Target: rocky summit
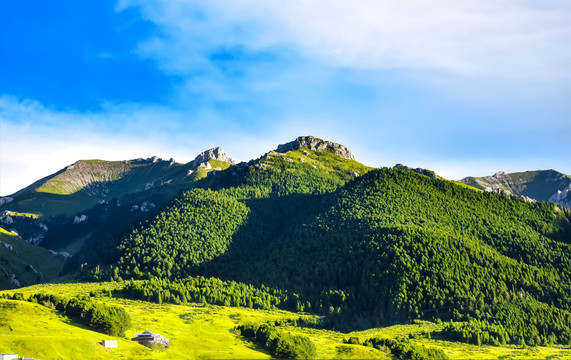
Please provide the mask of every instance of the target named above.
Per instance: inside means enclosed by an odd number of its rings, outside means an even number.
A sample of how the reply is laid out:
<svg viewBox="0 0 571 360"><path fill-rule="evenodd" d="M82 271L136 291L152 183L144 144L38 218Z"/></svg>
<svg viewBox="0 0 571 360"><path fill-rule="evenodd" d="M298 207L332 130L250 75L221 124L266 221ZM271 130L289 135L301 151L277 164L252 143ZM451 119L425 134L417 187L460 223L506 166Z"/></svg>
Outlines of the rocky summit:
<svg viewBox="0 0 571 360"><path fill-rule="evenodd" d="M282 153L289 152L287 151L297 150L301 148L305 148L316 151L322 151L327 149L334 153L334 154L346 159L355 160L355 157L353 152L345 146L340 144L328 141L323 140L312 136L300 136L293 141L283 144L279 145L276 150L277 152Z"/></svg>
<svg viewBox="0 0 571 360"><path fill-rule="evenodd" d="M193 164L194 166L198 166L203 163L205 163L210 160L216 160L226 162L234 165L234 161L230 158L229 158L221 147L216 147L205 151L201 153L194 159Z"/></svg>

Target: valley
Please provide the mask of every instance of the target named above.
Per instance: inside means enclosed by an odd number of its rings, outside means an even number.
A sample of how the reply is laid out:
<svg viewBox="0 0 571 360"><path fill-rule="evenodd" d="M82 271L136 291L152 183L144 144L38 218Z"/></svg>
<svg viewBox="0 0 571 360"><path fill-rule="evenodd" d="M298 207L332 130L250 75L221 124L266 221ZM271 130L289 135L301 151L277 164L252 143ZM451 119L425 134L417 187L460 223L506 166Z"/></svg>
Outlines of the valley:
<svg viewBox="0 0 571 360"><path fill-rule="evenodd" d="M502 346L479 346L428 338L426 334L438 331L444 325L427 321L419 321L405 325L396 325L348 333L286 324L291 321L314 317L314 315L276 310L259 310L240 307L230 307L192 303L182 305L166 304L160 305L148 302L108 297L100 294L95 300L126 309L132 320L132 327L126 334L127 338L115 337L92 331L45 306L22 301L0 299L0 307L4 316L0 326L0 348L31 357L42 359L75 359L80 353L82 359L257 359L271 358L266 351L239 335L234 329L238 324L248 322L260 323L273 322L282 322L284 331L308 337L315 345L318 359L392 359L389 354L371 347L345 343L349 338L355 337L362 341L372 337L408 339L411 343L429 348L442 349L449 359L497 359L502 357L506 359L563 359L571 357L571 349L562 346L540 347ZM27 295L36 293L55 294L72 297L87 293L103 293L121 288L121 283L75 283L55 285L41 285L15 290L1 292L0 296L18 292ZM151 350L128 340L146 329L162 334L170 340L172 346L165 350ZM106 349L99 343L104 339L116 339L119 346L115 349Z"/></svg>

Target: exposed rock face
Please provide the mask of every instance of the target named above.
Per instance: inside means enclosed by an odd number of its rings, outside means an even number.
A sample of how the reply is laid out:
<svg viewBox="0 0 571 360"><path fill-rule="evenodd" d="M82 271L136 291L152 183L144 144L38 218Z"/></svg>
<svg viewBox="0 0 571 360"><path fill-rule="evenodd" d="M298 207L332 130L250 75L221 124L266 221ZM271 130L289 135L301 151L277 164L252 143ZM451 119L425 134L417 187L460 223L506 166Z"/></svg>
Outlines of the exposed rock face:
<svg viewBox="0 0 571 360"><path fill-rule="evenodd" d="M58 252L51 250L48 249L48 250L52 255L61 259L65 261L71 258L73 256L67 252L64 251Z"/></svg>
<svg viewBox="0 0 571 360"><path fill-rule="evenodd" d="M234 161L226 155L223 149L219 147L216 147L205 151L200 154L194 159L193 164L196 167L210 160L217 160L226 162L234 165Z"/></svg>
<svg viewBox="0 0 571 360"><path fill-rule="evenodd" d="M3 215L1 216L0 217L0 222L9 225L13 224L14 221L13 220L11 216L7 215Z"/></svg>
<svg viewBox="0 0 571 360"><path fill-rule="evenodd" d="M152 202L148 201L144 201L146 202L143 202L140 208L141 212L148 212L152 209L156 207L156 205Z"/></svg>
<svg viewBox="0 0 571 360"><path fill-rule="evenodd" d="M211 170L212 168L211 164L207 162L204 162L202 163L197 167L202 168L203 168L207 170Z"/></svg>
<svg viewBox="0 0 571 360"><path fill-rule="evenodd" d="M301 148L305 148L316 151L322 151L327 149L334 153L334 154L347 159L355 160L354 153L345 146L343 145L332 142L319 139L312 136L301 136L293 141L283 144L279 145L276 151L280 153L283 153L294 150L297 150Z"/></svg>
<svg viewBox="0 0 571 360"><path fill-rule="evenodd" d="M12 202L14 199L11 197L8 196L4 197L0 197L0 207L1 207L5 204Z"/></svg>
<svg viewBox="0 0 571 360"><path fill-rule="evenodd" d="M557 192L551 196L548 200L562 204L567 203L571 206L571 182L567 187L561 190L557 190Z"/></svg>
<svg viewBox="0 0 571 360"><path fill-rule="evenodd" d="M418 173L435 179L438 178L438 177L434 171L420 168L411 168L402 164L398 163L393 167L397 169L408 170L412 170Z"/></svg>
<svg viewBox="0 0 571 360"><path fill-rule="evenodd" d="M10 273L9 279L11 283L12 283L17 287L21 287L20 281L17 279L15 274L14 273Z"/></svg>
<svg viewBox="0 0 571 360"><path fill-rule="evenodd" d="M88 217L84 214L83 214L79 216L75 216L74 219L74 223L76 224L86 221Z"/></svg>

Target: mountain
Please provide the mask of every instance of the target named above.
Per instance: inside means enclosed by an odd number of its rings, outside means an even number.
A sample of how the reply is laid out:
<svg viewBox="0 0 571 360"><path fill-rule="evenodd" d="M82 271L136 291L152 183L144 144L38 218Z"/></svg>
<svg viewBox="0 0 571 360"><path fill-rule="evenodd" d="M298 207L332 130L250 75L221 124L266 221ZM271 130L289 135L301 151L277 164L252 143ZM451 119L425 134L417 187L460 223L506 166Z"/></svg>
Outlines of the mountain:
<svg viewBox="0 0 571 360"><path fill-rule="evenodd" d="M549 201L554 202L571 209L571 176L559 172L554 170L538 170L525 172L507 173L501 171L491 176L481 177L468 177L458 180L465 184L487 191L496 191L513 194L519 196L540 201Z"/></svg>
<svg viewBox="0 0 571 360"><path fill-rule="evenodd" d="M159 277L173 280L200 275L242 282L289 291L286 306L327 316L331 326L345 329L362 328L422 318L467 320L476 319L490 328L496 320L502 324L502 337L514 343L529 337L536 343L545 343L552 333L554 341L564 343L571 339L571 211L545 202L531 202L490 192L484 192L419 171L397 168L370 169L357 162L337 144L318 146L299 137L292 145L281 146L256 160L236 165L185 193L107 248L105 257L91 259L92 267L83 268L84 277L97 280ZM456 336L453 328L445 336ZM465 333L481 331L474 327Z"/></svg>
<svg viewBox="0 0 571 360"><path fill-rule="evenodd" d="M40 180L10 196L2 198L0 205L3 209L24 213L33 213L42 218L59 215L72 216L97 204L119 198L128 194L141 194L160 187L167 188L183 187L192 180L196 180L206 175L207 171L215 168L224 169L234 162L228 157L221 148L214 148L201 153L192 161L186 164L176 163L174 159L166 160L156 157L124 161L81 160L55 173Z"/></svg>
<svg viewBox="0 0 571 360"><path fill-rule="evenodd" d="M73 256L65 265L64 271L90 281L137 279L151 281L132 292L160 301L179 303L200 289L183 289L179 283L190 276L242 282L279 295L278 307L313 312L324 316L324 326L347 330L422 319L456 320L438 336L487 343L567 344L571 339L571 210L549 202L530 202L439 178L432 172L398 165L393 168L373 169L357 162L353 153L346 146L304 135L251 161L233 164L217 150L207 151L188 164L180 165L180 177L172 176L173 182L129 193L112 190L118 197L75 213L46 219L31 207L21 209L21 217L31 222L44 219L48 228L40 244L51 249L68 250ZM129 171L119 167L98 177L100 185L119 190ZM66 191L86 192L93 182L74 180L73 185L58 186ZM238 305L242 301L229 295L216 301ZM264 303L264 299L253 299L251 303ZM24 201L14 195L15 205ZM137 178L140 185L150 178ZM137 287L129 281L128 289Z"/></svg>
<svg viewBox="0 0 571 360"><path fill-rule="evenodd" d="M192 162L180 164L171 159L167 161L156 157L123 161L81 160L55 173L40 180L10 196L0 198L0 225L32 244L38 245L73 258L66 266L77 261L82 257L74 257L86 247L92 249L92 243L99 243L106 239L121 235L146 216L170 201L184 191L190 189L194 183L212 173L228 168L233 162L220 147L201 152Z"/></svg>

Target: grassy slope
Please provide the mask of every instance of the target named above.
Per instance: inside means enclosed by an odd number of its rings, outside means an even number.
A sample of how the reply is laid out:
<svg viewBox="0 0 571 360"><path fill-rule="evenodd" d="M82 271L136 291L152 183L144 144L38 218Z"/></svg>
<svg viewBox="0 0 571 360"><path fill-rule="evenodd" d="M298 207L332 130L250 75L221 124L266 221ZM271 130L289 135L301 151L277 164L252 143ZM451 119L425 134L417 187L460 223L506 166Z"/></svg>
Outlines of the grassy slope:
<svg viewBox="0 0 571 360"><path fill-rule="evenodd" d="M6 273L15 274L16 278L22 286L32 285L42 281L53 279L59 275L63 267L63 261L42 248L34 246L19 237L0 228L0 288L4 289L16 287L6 275ZM44 279L28 267L30 263L36 271L42 273Z"/></svg>
<svg viewBox="0 0 571 360"><path fill-rule="evenodd" d="M20 301L0 300L1 317L0 322L0 350L43 359L74 359L80 353L82 359L194 359L216 358L221 359L258 359L269 358L268 354L233 333L233 327L242 322L260 322L299 318L300 314L282 311L268 311L217 306L183 305L158 305L145 302L101 297L96 300L123 307L131 314L133 328L126 333L129 338L146 329L166 336L171 342L171 347L165 351L151 351L126 339L118 338L119 348L106 350L96 343L112 337L88 330L51 310L39 305ZM361 359L366 358L391 359L388 355L375 349L358 345L343 344L343 339L353 335L362 340L375 336L397 338L436 330L443 326L429 322L419 322L414 324L393 326L345 334L338 332L286 326L287 331L308 336L316 344L318 359L345 358ZM539 347L535 348L478 346L424 338L410 340L424 346L442 348L451 359L497 359L505 355L512 359L560 359L571 358L571 349L559 347ZM86 284L38 285L17 290L3 291L7 293L20 292L30 294L38 292L59 294L72 297L79 294L103 292L121 286L117 283L92 283Z"/></svg>
<svg viewBox="0 0 571 360"><path fill-rule="evenodd" d="M184 178L190 166L189 164L176 164L171 166L168 161L160 161L156 163L131 161L125 162L92 160L90 161L79 161L70 169L65 169L32 185L15 195L15 200L5 205L3 209L22 212L30 212L45 217L63 214L67 216L71 216L94 206L101 200L109 200L113 198L119 198L127 194L138 193L151 193L154 191L145 190L149 183L154 189L169 180L173 180L167 187L166 192L178 193L179 187L185 183L191 182L189 178Z"/></svg>
<svg viewBox="0 0 571 360"><path fill-rule="evenodd" d="M7 352L16 353L21 356L38 358L43 360L54 359L77 359L79 355L84 359L114 359L147 358L150 352L140 348L128 340L117 338L121 351L107 351L97 343L104 339L113 339L111 337L88 330L70 321L56 312L40 305L21 301L0 300L0 308L2 315L0 322L0 352Z"/></svg>

